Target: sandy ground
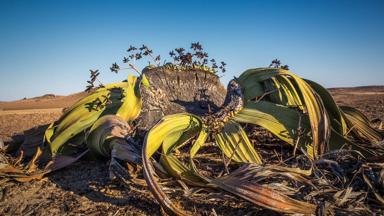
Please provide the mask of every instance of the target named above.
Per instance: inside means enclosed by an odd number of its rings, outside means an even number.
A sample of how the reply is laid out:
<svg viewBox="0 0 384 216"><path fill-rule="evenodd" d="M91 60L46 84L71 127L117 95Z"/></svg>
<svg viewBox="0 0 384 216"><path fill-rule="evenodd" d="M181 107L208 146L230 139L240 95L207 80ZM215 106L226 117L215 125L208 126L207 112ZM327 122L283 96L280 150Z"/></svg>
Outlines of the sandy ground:
<svg viewBox="0 0 384 216"><path fill-rule="evenodd" d="M348 105L357 108L370 118L372 120L377 119L381 119L381 121L384 121L384 86L369 86L365 87L345 88L337 88L329 89L336 102L340 105Z"/></svg>
<svg viewBox="0 0 384 216"><path fill-rule="evenodd" d="M94 161L82 160L67 168L49 175L42 180L23 184L12 182L1 188L0 197L0 215L161 215L160 209L148 191L136 188L130 189L120 183L109 180L108 175L108 161ZM49 95L41 97L11 102L0 102L0 138L7 142L11 140L17 134L36 126L47 124L59 118L62 108L67 107L83 96L83 93L66 96L55 96ZM384 87L360 87L356 88L339 88L330 90L338 104L354 106L364 112L371 119L379 119L384 122ZM218 202L213 199L201 200L197 197L183 197L189 202L185 207L192 211L197 211L196 215L212 215L216 214L221 215L275 215L275 213L255 207L246 202L239 202L235 200L223 202Z"/></svg>

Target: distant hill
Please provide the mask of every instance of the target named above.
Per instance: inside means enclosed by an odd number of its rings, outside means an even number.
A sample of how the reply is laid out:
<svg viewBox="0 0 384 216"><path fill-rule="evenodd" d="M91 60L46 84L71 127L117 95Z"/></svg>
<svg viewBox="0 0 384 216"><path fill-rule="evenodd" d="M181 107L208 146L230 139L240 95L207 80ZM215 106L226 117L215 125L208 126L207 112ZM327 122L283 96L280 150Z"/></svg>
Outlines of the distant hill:
<svg viewBox="0 0 384 216"><path fill-rule="evenodd" d="M342 90L346 91L350 90L357 91L370 91L375 92L373 91L382 92L384 91L384 85L373 85L371 86L366 86L348 87L342 87L328 88L329 91L338 91Z"/></svg>
<svg viewBox="0 0 384 216"><path fill-rule="evenodd" d="M23 99L15 101L5 102L0 102L0 110L13 110L36 109L42 109L59 108L63 108L67 107L71 105L80 99L87 95L87 93L83 92L79 92L81 93L77 93L66 96L60 96L52 94L48 94L41 96L31 98L27 99Z"/></svg>
<svg viewBox="0 0 384 216"><path fill-rule="evenodd" d="M77 101L88 94L84 92L80 92L66 96L63 96L51 94L47 94L42 96L35 97L27 99L23 99L15 101L5 102L0 102L0 110L15 110L38 109L65 108L71 105ZM369 95L380 94L384 94L384 86L359 86L357 87L346 87L330 88L328 89L338 100L339 96L353 94Z"/></svg>

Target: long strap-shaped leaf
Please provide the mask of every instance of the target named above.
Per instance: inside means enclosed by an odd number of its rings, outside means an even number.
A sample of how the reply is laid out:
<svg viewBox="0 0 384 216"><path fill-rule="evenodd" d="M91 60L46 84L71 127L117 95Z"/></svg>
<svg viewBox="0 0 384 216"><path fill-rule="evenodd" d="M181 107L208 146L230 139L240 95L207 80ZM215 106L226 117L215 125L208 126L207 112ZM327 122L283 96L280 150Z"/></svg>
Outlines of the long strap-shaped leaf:
<svg viewBox="0 0 384 216"><path fill-rule="evenodd" d="M332 128L338 132L342 134L346 133L348 129L345 121L342 115L342 111L340 109L337 105L330 93L323 87L319 84L313 81L309 80L304 80L312 87L321 98L328 114L331 120L338 122L335 124L332 123Z"/></svg>
<svg viewBox="0 0 384 216"><path fill-rule="evenodd" d="M179 138L183 135L181 134L189 129L195 130L202 127L201 120L195 116L187 114L175 114L177 115L166 116L148 132L145 138L142 150L142 157L144 177L150 190L156 199L163 208L166 211L171 214L184 215L188 215L187 213L179 209L162 190L155 177L155 171L151 162L150 159L155 152L163 145L164 141L166 141L166 147L163 147L163 152L168 153L170 149L174 148L173 144L177 143ZM184 173L188 171L188 168L174 157L170 156L170 158L166 158L165 168L172 174L179 178ZM172 139L174 143L170 143Z"/></svg>
<svg viewBox="0 0 384 216"><path fill-rule="evenodd" d="M57 153L62 151L65 143L72 138L81 133L92 126L95 121L102 115L115 113L117 108L121 106L120 97L120 93L112 91L109 96L109 100L113 103L109 103L106 101L102 102L101 106L96 109L89 109L86 103L75 109L69 114L66 117L62 122L59 122L55 128L54 134L51 138L51 142L50 147L51 147L51 151L54 155Z"/></svg>
<svg viewBox="0 0 384 216"><path fill-rule="evenodd" d="M238 114L233 117L233 120L243 123L249 123L253 124L258 125L268 130L284 141L292 145L294 145L297 139L299 126L304 130L309 130L309 122L308 117L302 114L298 110L291 109L285 106L276 104L266 101L260 101L256 103L250 101ZM302 141L303 145L311 143L307 136L306 143L304 138Z"/></svg>
<svg viewBox="0 0 384 216"><path fill-rule="evenodd" d="M216 142L225 155L232 160L237 162L262 164L261 156L257 153L252 145L249 140L244 130L242 129L241 125L234 121L230 120L225 125L222 129L221 132L215 135Z"/></svg>
<svg viewBox="0 0 384 216"><path fill-rule="evenodd" d="M356 137L368 141L372 143L377 144L383 140L384 139L384 135L383 131L380 131L376 129L371 126L369 121L361 112L354 108L346 106L341 106L340 108L345 115L347 124Z"/></svg>
<svg viewBox="0 0 384 216"><path fill-rule="evenodd" d="M68 110L59 120L56 125L50 126L47 131L47 141L50 145L52 153L56 154L68 140L90 128L99 118L101 116L108 114L114 114L126 121L134 120L140 113L142 105L141 95L139 89L142 80L147 80L142 76L139 80L136 76L129 75L127 82L125 82L110 84L97 90L83 99L80 100L71 107ZM96 100L101 101L100 107L94 108L92 102ZM123 103L121 103L121 95L123 95Z"/></svg>
<svg viewBox="0 0 384 216"><path fill-rule="evenodd" d="M216 179L211 181L210 183L238 196L248 201L260 206L280 212L298 214L304 214L309 215L314 213L316 209L316 206L312 204L296 200L275 191L265 186L247 180L242 176L245 174L252 171L252 166L244 166L235 171L227 176Z"/></svg>
<svg viewBox="0 0 384 216"><path fill-rule="evenodd" d="M120 117L126 121L130 121L136 119L140 113L141 112L142 104L140 89L139 89L141 81L137 77L130 75L128 78L127 82L127 86L125 89L124 95L124 99L123 103L117 112L116 115Z"/></svg>
<svg viewBox="0 0 384 216"><path fill-rule="evenodd" d="M119 137L119 133L123 130L126 134L127 121L132 120L137 117L141 109L141 97L138 90L141 82L147 81L144 76L139 79L130 75L127 82L113 83L100 88L80 100L66 110L59 120L49 126L45 132L43 141L48 144L53 155L52 161L48 163L49 167L35 173L34 170L35 166L31 166L32 168L26 170L27 174L23 174L12 179L27 181L41 177L45 174L54 170L62 168L71 164L85 154L80 154L80 157L67 156L67 153L75 153L70 150L74 150L78 151L79 149L73 148L69 145L64 145L70 141L72 145L75 142L84 143L88 129L92 127L90 134L88 143L90 149L104 156L109 156L110 150L109 143L105 142L110 136ZM122 107L121 99L122 94L126 96ZM108 114L115 114L119 111L119 116L108 116ZM32 162L38 161L41 155L38 155ZM96 106L95 101L101 103ZM119 126L120 132L116 130ZM20 172L24 172L25 170L20 170ZM21 177L25 175L25 178Z"/></svg>
<svg viewBox="0 0 384 216"><path fill-rule="evenodd" d="M318 154L324 153L327 148L330 132L330 122L321 99L311 87L311 86L298 76L287 70L276 68L260 68L256 69L251 69L244 72L238 79L238 81L243 88L244 94L246 100L252 100L265 94L266 92L261 82L277 77L285 76L292 80L292 86L296 86L296 90L300 97L306 112L308 114L312 133L312 144L307 146L308 155L312 158L316 158ZM278 78L273 81L277 82Z"/></svg>
<svg viewBox="0 0 384 216"><path fill-rule="evenodd" d="M383 133L369 125L369 120L361 113L354 109L346 107L338 107L329 92L320 85L315 82L308 80L303 80L289 72L279 69L269 69L262 68L249 70L242 74L238 80L243 88L243 92L245 96L245 108L234 117L235 121L260 125L276 135L281 139L291 144L298 140L298 131L299 121L301 128L306 130L310 127L312 132L310 137L299 138L301 145L305 145L309 154L312 158L315 153L322 154L327 148L333 150L342 148L345 144L349 144L353 143L352 147L361 147L347 137L352 133L356 139L368 141L372 143L378 143L383 140ZM315 147L316 143L328 143L328 147L323 144ZM308 118L300 113L302 111L308 113ZM318 125L317 136L313 129ZM327 130L331 130L330 137L328 134ZM323 124L321 124L322 120L318 117L323 117ZM313 110L314 115L311 115L311 110ZM312 109L310 107L312 103Z"/></svg>
<svg viewBox="0 0 384 216"><path fill-rule="evenodd" d="M315 206L311 204L295 200L266 187L248 182L242 181L243 177L238 174L242 171L234 172L237 176L233 176L217 179L215 180L201 175L193 162L193 158L207 138L208 134L205 127L202 123L200 118L191 114L175 114L164 118L148 132L144 142L142 152L144 176L149 188L156 199L168 213L180 215L189 215L177 207L162 190L159 184L156 180L155 171L151 162L151 157L158 149L162 148L161 162L164 168L175 177L193 185L199 185L207 187L220 188L261 206L281 212L312 214L314 213ZM190 166L186 165L179 161L172 152L193 136L198 136L195 142L190 149ZM237 136L241 135L241 131L237 129L238 124L230 123L230 130L226 132L240 133ZM244 155L239 154L238 159L243 161ZM241 140L239 136L235 138L229 138L227 139ZM232 145L233 143L223 142L223 145ZM232 150L232 146L223 146ZM243 140L240 142L248 142Z"/></svg>

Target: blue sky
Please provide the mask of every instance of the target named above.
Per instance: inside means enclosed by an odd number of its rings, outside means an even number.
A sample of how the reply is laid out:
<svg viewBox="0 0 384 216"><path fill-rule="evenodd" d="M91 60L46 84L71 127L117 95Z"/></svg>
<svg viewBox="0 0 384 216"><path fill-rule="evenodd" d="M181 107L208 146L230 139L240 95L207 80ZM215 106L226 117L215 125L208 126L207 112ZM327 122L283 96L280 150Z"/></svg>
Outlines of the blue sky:
<svg viewBox="0 0 384 216"><path fill-rule="evenodd" d="M65 95L84 90L90 69L98 69L102 71L101 79L106 83L124 79L126 74L115 75L108 70L112 62L119 62L130 44L146 44L164 57L172 48L189 46L191 42L200 41L212 57L227 62L227 72L221 81L226 84L233 76L237 76L246 69L267 66L273 58L278 58L284 63L289 65L292 71L303 77L319 82L327 87L369 85L384 85L384 1L363 0L333 1L275 1L151 1L107 1L85 0L42 1L0 0L0 101L13 100L50 93Z"/></svg>

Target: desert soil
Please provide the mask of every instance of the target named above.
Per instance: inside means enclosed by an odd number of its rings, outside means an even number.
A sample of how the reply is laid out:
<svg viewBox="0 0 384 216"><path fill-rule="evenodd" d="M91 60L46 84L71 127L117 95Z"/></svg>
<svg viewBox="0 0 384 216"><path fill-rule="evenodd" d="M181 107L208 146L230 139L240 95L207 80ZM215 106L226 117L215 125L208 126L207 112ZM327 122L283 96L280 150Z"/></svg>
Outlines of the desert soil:
<svg viewBox="0 0 384 216"><path fill-rule="evenodd" d="M96 161L82 160L69 167L48 175L43 180L27 183L8 182L0 191L0 215L161 215L161 211L150 193L143 188L129 188L119 182L111 181L108 177L108 161ZM10 102L0 102L0 138L7 143L17 138L17 134L37 126L47 124L59 118L63 108L67 107L83 96L83 93L66 96L47 95L40 97ZM384 86L377 86L373 87L339 88L329 89L338 104L354 106L364 112L371 120L384 121ZM229 201L219 202L214 197L202 200L197 197L184 197L183 205L191 211L195 211L197 215L260 215L265 214L270 215L275 213L255 207L248 203L236 201L236 198L230 198ZM177 191L179 197L184 196Z"/></svg>

